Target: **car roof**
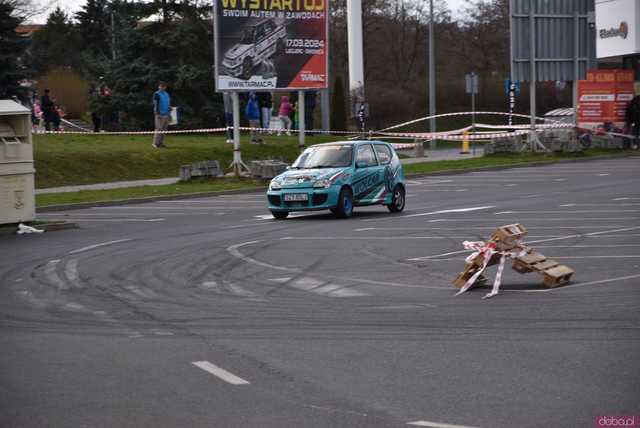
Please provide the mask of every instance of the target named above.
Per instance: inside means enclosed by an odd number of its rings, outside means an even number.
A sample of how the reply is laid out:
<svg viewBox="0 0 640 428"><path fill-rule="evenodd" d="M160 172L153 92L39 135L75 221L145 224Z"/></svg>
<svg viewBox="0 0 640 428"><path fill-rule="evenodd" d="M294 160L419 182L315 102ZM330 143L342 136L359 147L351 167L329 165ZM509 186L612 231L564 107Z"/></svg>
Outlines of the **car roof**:
<svg viewBox="0 0 640 428"><path fill-rule="evenodd" d="M346 141L339 141L316 144L315 144L309 147L311 147L333 145L353 145L371 143L375 143L388 145L389 143L383 141L375 140L350 140Z"/></svg>

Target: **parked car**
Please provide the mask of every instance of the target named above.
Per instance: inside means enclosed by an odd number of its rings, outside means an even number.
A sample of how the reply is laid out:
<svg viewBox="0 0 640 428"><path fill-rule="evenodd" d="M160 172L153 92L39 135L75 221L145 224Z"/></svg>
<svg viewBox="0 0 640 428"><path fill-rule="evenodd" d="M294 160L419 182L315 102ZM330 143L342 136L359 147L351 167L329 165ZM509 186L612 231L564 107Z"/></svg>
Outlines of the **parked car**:
<svg viewBox="0 0 640 428"><path fill-rule="evenodd" d="M284 52L286 35L286 29L284 25L276 23L274 19L267 19L246 27L239 42L226 51L223 57L222 64L228 75L245 79L251 78L254 67L266 60L268 60L277 53Z"/></svg>
<svg viewBox="0 0 640 428"><path fill-rule="evenodd" d="M291 211L329 210L343 218L352 216L354 206L377 205L384 205L392 212L401 212L405 206L405 183L402 166L396 152L390 144L379 141L341 141L311 146L302 153L287 171L277 176L271 181L267 193L268 207L275 219L285 219Z"/></svg>

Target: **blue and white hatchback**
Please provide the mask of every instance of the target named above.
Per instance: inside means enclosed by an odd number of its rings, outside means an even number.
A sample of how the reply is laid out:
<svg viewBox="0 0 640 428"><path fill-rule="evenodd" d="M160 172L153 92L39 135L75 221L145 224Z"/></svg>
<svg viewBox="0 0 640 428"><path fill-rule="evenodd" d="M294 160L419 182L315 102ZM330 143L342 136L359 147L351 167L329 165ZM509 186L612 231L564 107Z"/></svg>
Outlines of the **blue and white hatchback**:
<svg viewBox="0 0 640 428"><path fill-rule="evenodd" d="M269 208L275 219L285 219L291 211L328 210L344 218L352 216L354 206L377 205L385 205L392 212L401 212L405 206L405 183L402 166L396 152L390 144L379 141L342 141L311 146L302 153L287 171L274 178L270 183L267 195Z"/></svg>

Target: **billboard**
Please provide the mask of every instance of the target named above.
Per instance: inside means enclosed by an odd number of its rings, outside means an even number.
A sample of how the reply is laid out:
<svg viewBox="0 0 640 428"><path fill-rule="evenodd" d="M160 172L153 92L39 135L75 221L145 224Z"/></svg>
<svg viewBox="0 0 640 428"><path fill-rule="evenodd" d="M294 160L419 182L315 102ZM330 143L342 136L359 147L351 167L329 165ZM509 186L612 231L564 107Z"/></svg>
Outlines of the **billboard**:
<svg viewBox="0 0 640 428"><path fill-rule="evenodd" d="M636 0L596 0L596 9L597 47L597 58L605 58L626 55L630 55L640 53L640 3Z"/></svg>
<svg viewBox="0 0 640 428"><path fill-rule="evenodd" d="M214 36L216 87L217 91L227 91L320 89L328 87L328 0L214 0Z"/></svg>

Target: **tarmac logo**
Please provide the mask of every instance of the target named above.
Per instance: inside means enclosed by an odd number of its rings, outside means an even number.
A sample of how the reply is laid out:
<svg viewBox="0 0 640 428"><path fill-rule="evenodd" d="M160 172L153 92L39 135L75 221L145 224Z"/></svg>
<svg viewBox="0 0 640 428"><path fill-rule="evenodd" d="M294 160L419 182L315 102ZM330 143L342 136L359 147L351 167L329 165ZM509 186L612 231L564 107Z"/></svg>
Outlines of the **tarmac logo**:
<svg viewBox="0 0 640 428"><path fill-rule="evenodd" d="M626 21L622 21L618 28L601 29L599 32L599 36L601 39L617 37L621 37L622 39L626 39L628 35L628 25Z"/></svg>

